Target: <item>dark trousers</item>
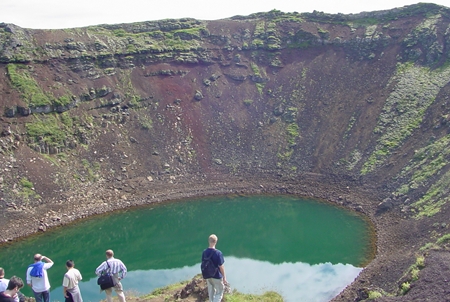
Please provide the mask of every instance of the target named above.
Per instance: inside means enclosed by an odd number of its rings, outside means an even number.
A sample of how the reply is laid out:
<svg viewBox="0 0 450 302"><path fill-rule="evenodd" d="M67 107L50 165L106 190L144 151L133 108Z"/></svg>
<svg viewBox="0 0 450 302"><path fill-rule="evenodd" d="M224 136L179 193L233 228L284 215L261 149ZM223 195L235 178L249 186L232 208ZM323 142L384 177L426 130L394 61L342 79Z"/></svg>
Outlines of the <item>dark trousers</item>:
<svg viewBox="0 0 450 302"><path fill-rule="evenodd" d="M50 302L50 295L49 291L40 292L38 293L33 291L36 302Z"/></svg>
<svg viewBox="0 0 450 302"><path fill-rule="evenodd" d="M67 291L66 293L68 297L66 299L65 297L65 302L73 302L74 301L72 297L72 294L71 293Z"/></svg>

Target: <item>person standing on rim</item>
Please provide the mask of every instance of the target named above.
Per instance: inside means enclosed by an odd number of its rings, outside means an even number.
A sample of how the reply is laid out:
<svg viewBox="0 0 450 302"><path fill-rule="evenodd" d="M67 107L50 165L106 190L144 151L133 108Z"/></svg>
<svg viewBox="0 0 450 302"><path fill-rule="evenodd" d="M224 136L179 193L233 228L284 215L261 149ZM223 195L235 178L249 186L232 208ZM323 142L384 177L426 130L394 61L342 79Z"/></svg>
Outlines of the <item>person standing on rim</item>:
<svg viewBox="0 0 450 302"><path fill-rule="evenodd" d="M12 276L8 283L8 285L5 291L0 292L0 302L15 302L17 297L18 297L19 291L23 286L24 285L22 279L18 277L14 276Z"/></svg>
<svg viewBox="0 0 450 302"><path fill-rule="evenodd" d="M66 267L67 271L64 276L62 286L63 284L63 293L66 302L83 302L83 300L79 288L78 283L82 280L82 276L78 269L74 267L75 265L73 260L68 260L66 263Z"/></svg>
<svg viewBox="0 0 450 302"><path fill-rule="evenodd" d="M4 278L5 274L5 270L4 269L0 267L0 292L6 291L7 288L9 283L9 279ZM14 298L15 302L20 302L25 301L25 296L19 291L15 297ZM21 280L23 280L18 277L17 278ZM21 282L23 283L23 281ZM23 284L22 285L23 288Z"/></svg>
<svg viewBox="0 0 450 302"><path fill-rule="evenodd" d="M221 302L224 292L224 285L227 284L224 265L224 260L222 252L216 248L218 238L214 233L208 237L209 247L203 251L202 256L202 264L206 259L210 258L215 267L218 268L213 276L209 278L206 278L207 286L208 288L209 302Z"/></svg>
<svg viewBox="0 0 450 302"><path fill-rule="evenodd" d="M1 292L5 291L8 285L9 279L4 278L5 274L4 268L0 267L0 292Z"/></svg>
<svg viewBox="0 0 450 302"><path fill-rule="evenodd" d="M105 252L107 260L102 263L95 271L96 275L99 276L104 272L109 272L112 274L115 286L114 285L114 289L118 297L121 302L125 302L126 301L122 285L120 281L125 277L127 272L127 268L121 260L114 258L114 252L110 249ZM107 298L107 302L112 302L112 287L105 290Z"/></svg>
<svg viewBox="0 0 450 302"><path fill-rule="evenodd" d="M47 273L47 270L53 266L54 262L49 258L40 254L34 254L34 263L30 265L27 270L26 279L27 284L32 287L32 288L36 302L50 302L50 285ZM45 263L42 261L45 260Z"/></svg>

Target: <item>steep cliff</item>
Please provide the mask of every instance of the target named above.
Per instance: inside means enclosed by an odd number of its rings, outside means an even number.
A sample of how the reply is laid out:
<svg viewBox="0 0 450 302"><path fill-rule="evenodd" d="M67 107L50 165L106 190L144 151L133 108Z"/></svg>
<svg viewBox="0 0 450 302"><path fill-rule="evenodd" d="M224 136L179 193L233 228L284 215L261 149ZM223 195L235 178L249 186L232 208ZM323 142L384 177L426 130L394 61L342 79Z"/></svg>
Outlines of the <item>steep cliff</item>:
<svg viewBox="0 0 450 302"><path fill-rule="evenodd" d="M445 250L448 228L450 159L450 9L432 4L419 4L392 10L348 15L330 15L319 12L298 14L273 11L215 21L203 21L192 19L166 20L55 30L33 30L2 23L0 29L0 94L2 134L0 138L1 176L0 204L7 229L0 237L6 240L81 217L132 205L202 194L241 192L276 192L302 194L326 199L364 213L372 220L377 230L377 257L338 299L363 299L376 293L405 294L405 301L415 294L414 288L404 290L405 283L421 282L412 274L411 265L420 271L423 267L417 264L417 255Z"/></svg>

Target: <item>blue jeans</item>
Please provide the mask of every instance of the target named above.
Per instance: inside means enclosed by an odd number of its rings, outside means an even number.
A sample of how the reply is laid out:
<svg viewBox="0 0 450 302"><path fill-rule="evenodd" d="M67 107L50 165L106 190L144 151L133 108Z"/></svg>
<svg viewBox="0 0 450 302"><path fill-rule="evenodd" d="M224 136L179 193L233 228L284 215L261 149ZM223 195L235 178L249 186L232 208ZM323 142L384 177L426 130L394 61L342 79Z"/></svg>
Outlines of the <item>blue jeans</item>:
<svg viewBox="0 0 450 302"><path fill-rule="evenodd" d="M38 293L33 291L36 302L50 302L50 295L49 291L40 292Z"/></svg>

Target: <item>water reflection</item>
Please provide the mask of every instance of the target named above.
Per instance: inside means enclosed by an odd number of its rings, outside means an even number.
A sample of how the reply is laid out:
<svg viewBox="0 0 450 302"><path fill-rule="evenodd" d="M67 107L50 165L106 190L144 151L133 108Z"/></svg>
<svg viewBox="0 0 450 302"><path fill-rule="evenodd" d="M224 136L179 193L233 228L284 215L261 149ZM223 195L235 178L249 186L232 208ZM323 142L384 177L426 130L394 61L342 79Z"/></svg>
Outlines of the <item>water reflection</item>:
<svg viewBox="0 0 450 302"><path fill-rule="evenodd" d="M85 278L80 285L85 301L98 301L105 298L104 292L100 294L94 273L95 268L104 260L104 251L110 247L126 265L130 272L123 282L126 290L141 293L148 293L157 288L189 279L200 273L199 264L201 252L207 245L207 238L212 232L219 236L218 248L225 254L228 278L233 287L245 293L259 293L269 290L280 292L288 301L327 301L355 279L360 269L353 266L361 266L370 260L374 250L370 240L371 228L361 217L324 203L290 196L224 196L207 198L192 201L163 204L145 208L132 209L82 221L73 225L39 234L23 241L0 248L0 266L4 267L8 276L14 275L23 276L34 254L39 253L50 256L55 264L49 272L50 283L52 287L52 299L62 301L62 279L66 269L64 264L67 259L72 259ZM32 295L31 288L27 287L22 290L25 295ZM343 262L350 265L338 265Z"/></svg>
<svg viewBox="0 0 450 302"><path fill-rule="evenodd" d="M326 302L334 297L356 278L362 269L349 264L335 264L327 263L311 265L304 262L273 264L269 262L249 259L242 259L229 256L224 259L227 273L227 278L233 288L244 293L253 293L257 294L272 290L280 293L287 302L305 301L310 302ZM125 291L137 294L146 294L158 288L171 284L190 279L199 273L200 263L192 266L173 269L143 270L131 271L123 281ZM87 280L87 271L85 279L80 285L84 301L98 301L105 298L105 294L100 292L95 278ZM58 300L63 301L62 292L62 287L52 289L52 300Z"/></svg>

